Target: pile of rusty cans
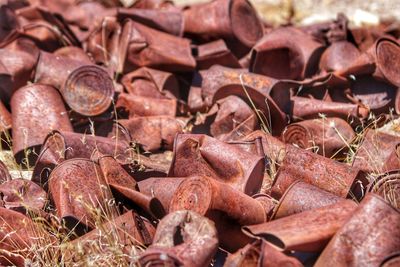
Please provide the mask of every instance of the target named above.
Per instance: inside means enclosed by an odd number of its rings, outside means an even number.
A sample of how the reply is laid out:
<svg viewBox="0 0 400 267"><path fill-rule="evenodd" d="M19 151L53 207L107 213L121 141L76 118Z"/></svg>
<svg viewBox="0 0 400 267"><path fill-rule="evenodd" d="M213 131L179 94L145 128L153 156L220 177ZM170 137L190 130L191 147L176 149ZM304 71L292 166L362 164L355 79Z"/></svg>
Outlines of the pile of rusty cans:
<svg viewBox="0 0 400 267"><path fill-rule="evenodd" d="M5 0L0 7L0 107L1 153L10 150L20 171L30 170L30 180L11 174L10 164L0 163L0 266L51 266L39 255L52 254L52 264L81 267L83 258L116 250L109 238L123 255L117 265L104 260L103 266L264 266L367 266L386 267L400 266L400 133L400 89L400 25L392 22L383 22L375 26L353 28L342 13L335 20L306 26L286 25L274 27L262 21L249 0L219 0L188 6L177 6L168 0L109 1L43 0Z"/></svg>

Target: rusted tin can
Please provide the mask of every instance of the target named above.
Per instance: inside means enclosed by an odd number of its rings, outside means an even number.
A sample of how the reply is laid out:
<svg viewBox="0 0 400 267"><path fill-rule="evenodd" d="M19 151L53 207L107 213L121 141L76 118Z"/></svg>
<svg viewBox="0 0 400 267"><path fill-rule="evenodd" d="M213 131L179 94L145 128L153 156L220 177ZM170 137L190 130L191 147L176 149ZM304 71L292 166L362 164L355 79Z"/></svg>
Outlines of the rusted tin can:
<svg viewBox="0 0 400 267"><path fill-rule="evenodd" d="M51 173L49 180L49 193L57 211L57 216L64 221L67 228L71 229L75 228L78 232L95 228L96 221L101 221L101 212L105 213L112 218L116 216L116 210L112 205L108 205L112 200L112 194L105 181L99 165L87 159L75 158L63 162L56 167Z"/></svg>
<svg viewBox="0 0 400 267"><path fill-rule="evenodd" d="M328 72L340 70L344 69L348 67L352 64L354 60L360 56L360 52L355 45L347 41L343 40L341 41L332 43L322 54L319 64L320 69Z"/></svg>
<svg viewBox="0 0 400 267"><path fill-rule="evenodd" d="M319 188L310 184L300 181L296 181L286 190L284 194L281 198L274 211L272 218L277 219L306 211L311 210L322 207L332 205L344 199L342 198Z"/></svg>
<svg viewBox="0 0 400 267"><path fill-rule="evenodd" d="M54 55L66 58L84 63L89 65L94 63L93 62L92 59L86 54L84 50L78 47L72 46L67 46L60 48L55 51L54 51L53 55Z"/></svg>
<svg viewBox="0 0 400 267"><path fill-rule="evenodd" d="M151 223L132 211L129 211L101 225L97 228L70 242L65 247L65 258L74 262L77 263L81 262L79 257L79 253L76 253L76 248L81 247L83 251L81 253L85 256L94 252L97 253L102 253L106 254L110 246L112 245L118 244L123 253L130 253L134 246L149 245L152 243L155 232L155 230Z"/></svg>
<svg viewBox="0 0 400 267"><path fill-rule="evenodd" d="M234 68L241 68L239 61L234 54L230 51L223 39L218 40L209 42L210 43L203 44L196 46L194 51L195 57L197 64L197 69L201 70L203 69L207 69L214 65L219 65Z"/></svg>
<svg viewBox="0 0 400 267"><path fill-rule="evenodd" d="M167 149L168 150L172 150L175 137L175 135L183 132L184 123L172 117L162 116L150 116L148 117L134 117L127 120L119 120L118 123L128 131L131 137L131 141L138 144L142 146L144 150L149 151L155 151Z"/></svg>
<svg viewBox="0 0 400 267"><path fill-rule="evenodd" d="M356 203L350 200L343 200L334 204L316 209L306 211L265 223L261 224L245 226L243 229L249 236L261 237L265 240L271 243L280 249L286 251L294 250L298 251L315 252L322 251L326 245L333 236L350 218L357 207Z"/></svg>
<svg viewBox="0 0 400 267"><path fill-rule="evenodd" d="M339 118L321 118L323 119L306 120L288 125L282 134L281 139L286 143L293 144L301 148L314 151L319 154L327 157L331 157L341 152L346 152L352 140L356 136L351 126L345 121Z"/></svg>
<svg viewBox="0 0 400 267"><path fill-rule="evenodd" d="M157 30L181 37L183 35L184 27L183 13L179 10L169 9L148 9L126 8L119 8L117 14L117 19L121 22L125 21L126 19L130 19L134 21L142 24Z"/></svg>
<svg viewBox="0 0 400 267"><path fill-rule="evenodd" d="M180 184L187 178L181 177L167 177L159 178L155 177L153 178L149 178L138 182L139 191L149 197L153 197L158 199L161 203L165 211L169 213L169 208L172 197L173 198L176 191Z"/></svg>
<svg viewBox="0 0 400 267"><path fill-rule="evenodd" d="M112 155L119 163L123 164L127 162L127 158L130 156L129 149L129 144L123 140L115 140L108 138L86 134L67 132L53 131L47 135L44 142L32 175L32 180L42 186L46 186L49 175L53 168L65 160L76 158L83 158L90 159L95 152L96 151L106 155Z"/></svg>
<svg viewBox="0 0 400 267"><path fill-rule="evenodd" d="M119 95L115 106L117 109L121 109L126 112L127 112L129 117L139 116L164 116L175 117L177 112L177 99L172 99L164 98L164 99L140 96L127 94L124 93Z"/></svg>
<svg viewBox="0 0 400 267"><path fill-rule="evenodd" d="M132 95L155 98L179 98L179 84L177 79L175 75L171 73L157 70L149 68L144 67L129 73L128 73L122 77L121 82L126 90Z"/></svg>
<svg viewBox="0 0 400 267"><path fill-rule="evenodd" d="M32 261L35 255L32 249L36 248L39 246L49 245L51 246L56 245L56 240L49 235L46 231L40 229L34 224L30 218L18 212L8 209L0 207L0 252L0 264L7 266L13 265L20 266L24 266L26 261Z"/></svg>
<svg viewBox="0 0 400 267"><path fill-rule="evenodd" d="M115 90L113 81L107 72L101 67L94 65L84 65L73 70L68 76L60 90L61 93L65 101L71 109L85 116L93 116L98 115L106 111L110 106L113 100Z"/></svg>
<svg viewBox="0 0 400 267"><path fill-rule="evenodd" d="M256 73L261 74L278 79L302 80L315 74L318 69L319 60L324 49L323 44L319 43L309 35L296 28L290 27L284 27L275 30L265 35L262 39L257 42L252 51L250 66L250 71Z"/></svg>
<svg viewBox="0 0 400 267"><path fill-rule="evenodd" d="M381 263L380 267L395 267L400 265L400 252L397 252L385 258L385 260Z"/></svg>
<svg viewBox="0 0 400 267"><path fill-rule="evenodd" d="M274 210L276 210L278 201L277 201L267 194L260 193L252 196L252 197L258 201L263 205L265 212L267 220L268 222L272 217L273 219Z"/></svg>
<svg viewBox="0 0 400 267"><path fill-rule="evenodd" d="M258 240L248 245L233 254L230 254L227 258L224 264L224 267L256 267L260 266L265 267L284 266L299 267L304 266L294 257L288 256L271 245L267 242L263 240Z"/></svg>
<svg viewBox="0 0 400 267"><path fill-rule="evenodd" d="M38 211L42 210L47 202L47 195L45 191L39 186L31 181L20 178L21 179L14 179L0 184L0 202L3 201L3 207L23 213L27 213L33 211Z"/></svg>
<svg viewBox="0 0 400 267"><path fill-rule="evenodd" d="M68 131L73 131L72 127L67 114L64 104L60 95L55 88L47 85L37 84L33 84L24 87L15 92L11 100L13 145L13 152L17 162L22 163L28 166L33 166L39 153L42 143L49 132L53 130Z"/></svg>
<svg viewBox="0 0 400 267"><path fill-rule="evenodd" d="M249 195L253 195L259 192L262 183L262 179L264 172L264 158L258 155L254 155L223 142L217 140L205 135L183 134L178 134L175 139L174 146L174 156L168 176L183 177L194 175L207 176L229 185L239 191Z"/></svg>
<svg viewBox="0 0 400 267"><path fill-rule="evenodd" d="M192 6L184 10L185 34L192 36L202 41L214 40L224 38L229 44L233 50L238 49L239 44L247 48L244 53L249 51L263 35L262 25L255 10L249 1L245 0L216 0L211 2Z"/></svg>
<svg viewBox="0 0 400 267"><path fill-rule="evenodd" d="M354 167L359 168L366 172L380 173L385 171L385 165L391 155L392 152L396 149L396 145L400 143L400 139L399 137L388 134L371 129L370 129L365 132L363 141L358 148L354 157L353 164Z"/></svg>
<svg viewBox="0 0 400 267"><path fill-rule="evenodd" d="M117 201L121 201L125 206L138 208L144 211L149 214L155 218L160 219L166 214L164 209L161 203L158 199L154 197L148 196L138 191L137 184L133 177L130 176L114 158L110 156L97 155L98 159L97 161L107 184L110 188L113 194Z"/></svg>
<svg viewBox="0 0 400 267"><path fill-rule="evenodd" d="M396 86L400 86L400 78L395 74L399 67L398 63L400 55L400 46L397 42L390 38L379 38L369 49L358 57L348 68L337 71L337 75L338 74L342 76L354 75L371 74L375 77L386 81Z"/></svg>
<svg viewBox="0 0 400 267"><path fill-rule="evenodd" d="M363 191L367 183L366 175L359 169L316 154L287 144L286 150L286 154L277 173L272 186L272 196L279 199L294 181L299 180L309 183L319 188L344 198L348 197L358 199L363 198Z"/></svg>
<svg viewBox="0 0 400 267"><path fill-rule="evenodd" d="M174 266L178 265L187 266L208 266L217 250L218 246L217 232L213 222L206 218L194 212L181 210L171 213L162 219L158 225L152 245L140 256L139 260L140 266Z"/></svg>
<svg viewBox="0 0 400 267"><path fill-rule="evenodd" d="M388 256L400 250L400 211L392 206L380 197L372 193L369 193L354 212L352 216L336 233L318 259L315 266L378 266Z"/></svg>
<svg viewBox="0 0 400 267"><path fill-rule="evenodd" d="M166 71L179 72L188 72L193 71L196 65L195 60L191 54L190 41L187 39L181 38L161 32L130 20L127 20L123 27L119 48L119 60L120 64L118 72L123 73L129 72L138 67L149 67Z"/></svg>
<svg viewBox="0 0 400 267"><path fill-rule="evenodd" d="M362 120L367 118L369 113L369 108L361 103L356 104L352 103L335 102L309 98L297 96L293 96L291 99L292 106L290 114L292 118L299 119L315 119L320 118L319 114L323 114L329 117L338 117L346 120L350 118L358 120Z"/></svg>
<svg viewBox="0 0 400 267"><path fill-rule="evenodd" d="M240 225L246 225L266 222L266 215L263 205L258 201L233 188L229 185L207 177L191 177L182 182L177 189L170 203L169 211L171 212L184 209L194 211L202 215L206 215L213 212L218 212L226 214L231 219L235 221Z"/></svg>
<svg viewBox="0 0 400 267"><path fill-rule="evenodd" d="M1 76L1 80L5 83L0 86L1 90L0 96L3 102L6 103L10 102L11 97L15 91L21 87L25 86L29 80L30 80L37 61L37 55L34 54L33 50L31 55L27 52L15 49L0 49Z"/></svg>

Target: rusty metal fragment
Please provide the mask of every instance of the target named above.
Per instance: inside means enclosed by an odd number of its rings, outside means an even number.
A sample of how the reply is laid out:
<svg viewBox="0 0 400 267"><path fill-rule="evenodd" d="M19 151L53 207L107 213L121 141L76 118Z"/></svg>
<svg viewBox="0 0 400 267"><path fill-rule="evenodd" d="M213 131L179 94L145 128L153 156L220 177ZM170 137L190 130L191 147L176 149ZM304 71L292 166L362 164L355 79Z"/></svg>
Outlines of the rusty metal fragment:
<svg viewBox="0 0 400 267"><path fill-rule="evenodd" d="M322 207L332 205L344 199L342 198L319 188L310 184L300 181L296 181L289 187L281 198L279 202L276 206L272 219L277 219L295 214L300 213L304 211L311 210Z"/></svg>
<svg viewBox="0 0 400 267"><path fill-rule="evenodd" d="M42 143L49 132L53 130L68 131L73 131L70 121L61 97L55 88L47 85L37 84L33 84L24 87L15 92L11 100L13 145L13 152L17 162L23 163L28 166L33 165L39 153Z"/></svg>
<svg viewBox="0 0 400 267"><path fill-rule="evenodd" d="M151 9L123 8L119 8L117 15L118 20L122 22L127 19L130 19L134 21L142 24L157 30L171 34L177 36L182 36L184 29L184 24L183 15L180 10L168 9Z"/></svg>
<svg viewBox="0 0 400 267"><path fill-rule="evenodd" d="M382 261L388 256L400 250L400 212L383 199L373 193L369 193L354 212L352 216L336 233L318 259L315 266L379 266Z"/></svg>
<svg viewBox="0 0 400 267"><path fill-rule="evenodd" d="M233 188L229 185L204 176L205 177L194 177L188 178L179 185L170 203L169 212L185 209L194 211L202 215L206 215L213 212L218 212L226 214L230 218L234 220L241 225L261 223L266 221L266 215L263 205L258 201Z"/></svg>
<svg viewBox="0 0 400 267"><path fill-rule="evenodd" d="M194 70L196 64L195 59L191 56L190 41L187 39L181 38L161 32L138 23L131 20L127 20L123 27L119 48L119 61L120 65L118 71L121 72L127 72L139 67L149 67L166 71L186 72Z"/></svg>
<svg viewBox="0 0 400 267"><path fill-rule="evenodd" d="M316 209L306 211L261 224L245 226L243 229L245 233L251 236L260 237L282 250L287 251L293 250L311 252L315 252L322 251L332 237L350 218L357 207L356 203L350 200L343 200L334 204Z"/></svg>
<svg viewBox="0 0 400 267"><path fill-rule="evenodd" d="M224 267L267 267L282 266L299 267L303 266L296 258L288 256L271 245L267 242L263 240L258 240L248 245L233 254L230 254L227 258L224 264Z"/></svg>
<svg viewBox="0 0 400 267"><path fill-rule="evenodd" d="M112 200L111 192L106 183L99 165L87 159L75 158L63 162L56 167L51 173L49 180L49 193L57 211L57 216L64 221L67 228L72 229L76 227L78 231L83 231L87 228L91 229L95 228L95 222L101 220L100 214L105 212L108 216L115 217L116 211L114 207L107 204Z"/></svg>
<svg viewBox="0 0 400 267"><path fill-rule="evenodd" d="M0 184L0 206L23 213L26 213L30 211L38 211L42 210L47 202L47 194L41 187L34 183L29 180L21 179L14 179Z"/></svg>
<svg viewBox="0 0 400 267"><path fill-rule="evenodd" d="M127 112L129 117L140 116L164 116L175 117L177 112L177 100L173 99L163 98L164 99L132 95L123 93L119 95L115 106L117 109L121 109Z"/></svg>
<svg viewBox="0 0 400 267"><path fill-rule="evenodd" d="M219 65L234 68L241 68L239 61L232 53L226 45L224 41L221 39L219 40L213 41L205 44L199 45L195 47L195 57L197 64L197 69L201 70L203 69L207 69L214 65Z"/></svg>
<svg viewBox="0 0 400 267"><path fill-rule="evenodd" d="M140 266L205 266L209 265L218 247L217 231L212 221L192 211L177 211L169 214L160 221L157 228L152 245L140 256L139 260Z"/></svg>
<svg viewBox="0 0 400 267"><path fill-rule="evenodd" d="M72 46L66 46L56 50L53 54L59 56L82 62L89 65L89 64L93 64L93 62L90 57L86 54L84 50L78 47Z"/></svg>
<svg viewBox="0 0 400 267"><path fill-rule="evenodd" d="M250 66L250 71L278 79L302 80L315 74L318 68L318 63L321 55L324 49L323 45L305 33L298 29L291 27L283 27L266 34L262 39L257 42L252 51Z"/></svg>
<svg viewBox="0 0 400 267"><path fill-rule="evenodd" d="M291 184L298 179L316 186L319 188L344 198L349 197L357 199L361 199L363 195L363 191L367 183L366 175L359 169L316 154L287 144L286 149L286 153L276 175L271 189L273 197L280 198Z"/></svg>
<svg viewBox="0 0 400 267"><path fill-rule="evenodd" d="M322 119L306 120L288 125L282 134L282 140L286 143L293 144L301 148L314 151L319 154L327 157L331 157L340 152L344 153L355 136L355 134L351 126L345 121L339 118L320 118Z"/></svg>
<svg viewBox="0 0 400 267"><path fill-rule="evenodd" d="M255 10L249 1L245 0L215 0L208 3L194 5L184 10L185 32L187 35L197 38L202 41L208 41L223 38L233 50L238 50L239 54L246 54L256 43L263 35L262 25Z"/></svg>
<svg viewBox="0 0 400 267"><path fill-rule="evenodd" d="M347 41L343 40L341 41L332 43L322 54L319 64L319 68L328 72L333 71L341 70L346 68L350 66L356 58L360 57L360 52L355 45Z"/></svg>
<svg viewBox="0 0 400 267"><path fill-rule="evenodd" d="M48 233L42 229L42 230L29 218L19 212L0 207L0 264L6 266L14 265L19 266L24 266L26 261L32 262L35 256L35 252L33 249L46 245L56 245L55 239L50 237Z"/></svg>
<svg viewBox="0 0 400 267"><path fill-rule="evenodd" d="M400 252L396 253L395 253L385 258L385 260L381 263L380 267L395 267L400 265Z"/></svg>
<svg viewBox="0 0 400 267"><path fill-rule="evenodd" d="M362 143L359 146L354 157L353 164L354 167L359 168L366 172L371 172L379 174L385 171L385 165L388 161L392 153L396 150L396 146L400 143L400 138L396 136L377 131L372 129L368 129L365 133Z"/></svg>
<svg viewBox="0 0 400 267"><path fill-rule="evenodd" d="M157 98L179 98L179 86L178 81L175 75L171 73L153 69L144 67L136 70L132 72L128 73L122 77L121 82L125 88L130 94L139 96Z"/></svg>
<svg viewBox="0 0 400 267"><path fill-rule="evenodd" d="M263 157L249 153L229 144L217 140L205 135L185 134L178 134L175 139L174 146L174 158L169 172L169 176L181 177L185 177L193 175L207 176L231 186L239 191L249 195L252 195L259 192L261 186L264 169L264 161Z"/></svg>
<svg viewBox="0 0 400 267"><path fill-rule="evenodd" d="M121 200L126 206L138 207L155 218L162 218L166 214L164 209L161 203L158 199L154 197L148 196L138 191L138 187L136 182L132 176L130 176L114 158L110 156L104 156L100 155L97 155L98 159L97 161L107 184L110 188L114 196L117 200Z"/></svg>
<svg viewBox="0 0 400 267"><path fill-rule="evenodd" d="M154 151L166 149L171 150L173 149L175 135L183 132L184 122L172 117L162 116L152 116L148 117L134 117L127 120L119 120L118 123L124 127L129 133L131 137L131 141L138 144L142 146L144 150L149 151Z"/></svg>
<svg viewBox="0 0 400 267"><path fill-rule="evenodd" d="M177 189L182 182L188 178L180 177L152 177L138 182L139 191L144 194L148 196L153 198L157 198L161 203L165 211L169 212L170 203Z"/></svg>

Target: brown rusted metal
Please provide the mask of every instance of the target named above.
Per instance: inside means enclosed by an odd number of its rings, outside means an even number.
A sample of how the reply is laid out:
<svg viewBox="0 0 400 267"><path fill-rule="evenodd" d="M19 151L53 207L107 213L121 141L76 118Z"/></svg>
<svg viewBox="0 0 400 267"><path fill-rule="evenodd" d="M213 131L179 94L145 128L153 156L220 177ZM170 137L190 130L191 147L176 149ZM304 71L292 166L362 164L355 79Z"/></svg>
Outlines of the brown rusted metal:
<svg viewBox="0 0 400 267"><path fill-rule="evenodd" d="M2 143L4 142L2 141L7 141L8 137L7 135L11 129L12 127L12 117L10 113L6 107L4 106L3 102L0 101L0 128Z"/></svg>
<svg viewBox="0 0 400 267"><path fill-rule="evenodd" d="M300 213L304 211L311 210L322 207L332 205L344 199L342 198L319 188L310 184L299 181L295 181L284 193L276 207L273 215L273 219L277 219L295 214Z"/></svg>
<svg viewBox="0 0 400 267"><path fill-rule="evenodd" d="M319 68L328 72L333 71L341 70L346 68L350 66L355 59L359 57L360 52L355 45L347 41L338 41L340 42L335 42L330 45L322 54L319 64Z"/></svg>
<svg viewBox="0 0 400 267"><path fill-rule="evenodd" d="M117 15L118 20L122 22L127 19L130 19L134 21L142 24L157 30L171 34L177 36L182 36L184 29L184 24L183 15L181 11L176 9L151 9L123 8L119 8Z"/></svg>
<svg viewBox="0 0 400 267"><path fill-rule="evenodd" d="M259 109L260 116L271 119L263 121L269 129L272 127L272 132L280 134L287 122L286 115L284 112L290 103L288 90L273 90L273 88L279 81L265 76L254 74L242 69L232 69L220 66L214 66L209 69L201 71L199 77L194 79L194 83L201 83L195 86L192 86L189 95L189 107L202 110L206 107L210 107L218 100L226 97L232 95L238 96L248 103L252 107ZM201 90L197 89L197 86L201 86Z"/></svg>
<svg viewBox="0 0 400 267"><path fill-rule="evenodd" d="M385 164L388 160L392 152L396 149L396 145L400 143L400 139L399 137L388 134L371 129L369 129L364 133L364 138L362 142L358 148L354 157L353 164L354 167L359 168L366 172L381 173L385 171Z"/></svg>
<svg viewBox="0 0 400 267"><path fill-rule="evenodd" d="M84 50L78 47L72 46L67 46L60 48L55 51L54 51L53 55L59 56L82 62L83 62L86 64L93 64L93 62L90 57L86 54Z"/></svg>
<svg viewBox="0 0 400 267"><path fill-rule="evenodd" d="M388 157L383 167L383 171L388 171L400 169L400 144L396 144L394 149Z"/></svg>
<svg viewBox="0 0 400 267"><path fill-rule="evenodd" d="M316 154L287 144L286 149L286 153L275 177L272 187L272 196L279 199L294 181L299 180L309 183L319 188L344 198L349 197L357 199L361 199L363 195L363 190L367 183L366 175L359 169Z"/></svg>
<svg viewBox="0 0 400 267"><path fill-rule="evenodd" d="M377 177L370 183L368 187L368 191L376 194L383 198L388 202L395 208L400 209L400 170L393 170L386 173L382 174Z"/></svg>
<svg viewBox="0 0 400 267"><path fill-rule="evenodd" d="M206 215L211 212L217 212L225 214L231 219L235 221L240 225L245 225L266 222L266 215L263 205L258 201L233 188L229 185L225 183L217 181L211 178L201 176L188 178L179 185L170 203L169 211L171 212L184 209L194 211L202 215Z"/></svg>
<svg viewBox="0 0 400 267"><path fill-rule="evenodd" d="M356 203L350 200L343 200L331 205L303 212L261 224L247 226L243 227L244 232L251 236L260 237L274 245L280 249L286 251L294 250L298 251L315 252L322 251L325 246L340 227L348 221L357 207Z"/></svg>
<svg viewBox="0 0 400 267"><path fill-rule="evenodd" d="M12 95L16 90L25 85L30 79L37 60L37 58L34 52L35 51L31 51L32 55L24 51L8 48L10 49L0 49L0 58L2 78L1 79L4 83L0 85L1 91L0 95L2 100L7 104L10 100Z"/></svg>
<svg viewBox="0 0 400 267"><path fill-rule="evenodd" d="M0 32L0 47L4 47L3 46L11 41L18 36L18 31L20 27L16 14L10 6L5 4L2 4L0 8L0 18L2 25L6 25Z"/></svg>
<svg viewBox="0 0 400 267"><path fill-rule="evenodd" d="M106 155L111 155L119 161L119 163L124 164L129 156L129 144L123 140L114 140L110 138L70 132L53 131L47 135L45 139L32 175L32 181L33 181L43 186L47 184L47 180L50 173L55 166L68 159L79 158L83 158L90 159L95 151L99 152Z"/></svg>
<svg viewBox="0 0 400 267"><path fill-rule="evenodd" d="M360 75L364 74L371 75L379 79L382 79L396 86L400 86L400 78L396 75L397 71L400 67L398 62L400 55L400 46L397 42L392 39L388 38L379 38L369 49L352 62L351 66L347 68L337 71L337 74L343 76L356 75Z"/></svg>
<svg viewBox="0 0 400 267"><path fill-rule="evenodd" d="M172 150L175 137L176 134L183 132L183 128L184 124L175 118L164 116L136 117L127 120L119 120L118 123L124 127L130 134L132 142L139 144L147 151L154 151L166 149L168 150Z"/></svg>
<svg viewBox="0 0 400 267"><path fill-rule="evenodd" d="M6 266L14 265L19 266L24 266L26 261L32 262L36 252L31 249L37 248L42 245L56 245L55 239L51 238L49 234L43 230L41 232L37 225L34 224L31 219L19 212L0 207L0 252L0 264Z"/></svg>
<svg viewBox="0 0 400 267"><path fill-rule="evenodd" d="M158 31L138 23L134 22L131 20L127 20L123 27L119 48L119 61L120 65L118 71L121 72L127 72L139 67L149 67L166 71L181 72L193 71L196 65L195 59L191 55L190 41L187 39L181 38Z"/></svg>
<svg viewBox="0 0 400 267"><path fill-rule="evenodd" d="M139 260L140 266L199 266L208 266L217 250L218 246L217 231L213 222L206 218L191 211L177 211L169 214L160 221L157 228L152 245L140 256Z"/></svg>
<svg viewBox="0 0 400 267"><path fill-rule="evenodd" d="M41 51L39 57L36 67L34 82L39 83L51 85L58 89L62 88L70 73L77 68L81 66L86 65L85 61L79 61L63 56L52 54L47 52Z"/></svg>
<svg viewBox="0 0 400 267"><path fill-rule="evenodd" d="M158 178L149 178L138 182L139 190L142 193L148 195L146 196L157 198L162 204L165 211L169 212L169 206L172 199L176 191L179 186L186 178L180 177L170 177Z"/></svg>
<svg viewBox="0 0 400 267"><path fill-rule="evenodd" d="M146 97L159 98L179 98L179 86L177 78L174 74L170 73L149 68L144 67L139 69L132 72L128 73L122 77L121 82L125 88L130 94L135 95Z"/></svg>
<svg viewBox="0 0 400 267"><path fill-rule="evenodd" d="M14 179L1 184L0 185L0 202L3 202L3 207L14 210L19 212L26 213L30 211L39 211L43 209L47 201L47 195L45 191L39 186L31 181L20 178L21 179Z"/></svg>
<svg viewBox="0 0 400 267"><path fill-rule="evenodd" d="M133 177L128 174L122 167L113 157L109 156L102 156L100 155L98 159L98 163L102 172L106 182L109 186L113 194L117 201L121 200L125 206L129 206L138 207L155 218L161 219L166 213L161 203L157 198L149 196L139 192L138 189L137 184Z"/></svg>
<svg viewBox="0 0 400 267"><path fill-rule="evenodd" d="M199 45L195 47L195 57L197 64L197 69L201 70L203 69L207 69L214 65L219 65L234 68L242 68L238 60L227 47L223 39L219 40L213 41L205 44Z"/></svg>
<svg viewBox="0 0 400 267"><path fill-rule="evenodd" d="M129 113L129 117L140 116L166 116L175 117L177 110L177 99L172 99L164 98L164 99L148 97L126 94L124 93L119 95L117 101L115 105L117 109L121 109Z"/></svg>
<svg viewBox="0 0 400 267"><path fill-rule="evenodd" d="M175 139L174 146L174 156L168 176L183 177L194 175L207 176L229 185L241 192L251 195L259 192L261 185L264 172L264 158L260 156L249 153L238 148L205 135L183 134L178 134Z"/></svg>
<svg viewBox="0 0 400 267"><path fill-rule="evenodd" d="M224 264L224 267L269 267L282 266L299 267L304 266L296 258L288 256L278 250L267 242L263 240L258 240L248 245L233 254L230 254L227 258Z"/></svg>
<svg viewBox="0 0 400 267"><path fill-rule="evenodd" d="M49 179L49 192L56 209L58 217L64 221L67 228L72 229L76 227L77 231L85 231L87 228L91 229L95 228L95 222L102 218L95 217L101 212L109 212L108 216L114 217L117 214L115 208L107 203L112 200L112 194L106 183L99 165L87 159L77 158L64 161L55 168L51 173Z"/></svg>
<svg viewBox="0 0 400 267"><path fill-rule="evenodd" d="M119 61L118 54L118 50L119 42L121 31L121 25L117 21L115 17L111 17L107 16L92 30L87 38L86 45L87 43L87 51L93 58L95 62L103 65L113 72L118 68Z"/></svg>
<svg viewBox="0 0 400 267"><path fill-rule="evenodd" d="M35 41L38 45L40 47L46 50L54 50L63 44L76 46L80 43L65 21L62 16L59 16L42 6L37 5L35 6L29 6L16 10L16 14L18 15L19 22L21 26L19 32L25 36L27 36Z"/></svg>
<svg viewBox="0 0 400 267"><path fill-rule="evenodd" d="M321 119L307 120L288 125L282 134L281 139L286 143L293 144L301 148L312 150L319 154L327 157L331 157L335 155L340 151L342 155L347 149L352 140L356 136L351 126L345 121L339 118L319 118Z"/></svg>
<svg viewBox="0 0 400 267"><path fill-rule="evenodd" d="M315 265L316 267L325 266L378 266L388 256L400 250L400 212L380 197L369 192L354 212L352 217L338 230L318 259Z"/></svg>
<svg viewBox="0 0 400 267"><path fill-rule="evenodd" d="M267 221L269 221L273 216L274 211L277 207L277 201L270 196L270 195L260 193L252 196L252 197L258 201L263 205L266 215Z"/></svg>
<svg viewBox="0 0 400 267"><path fill-rule="evenodd" d="M305 78L310 77L318 71L318 63L321 55L324 49L323 45L302 31L292 27L286 27L284 28L279 28L265 35L254 47L252 51L250 66L250 71L278 79L282 79L301 80Z"/></svg>
<svg viewBox="0 0 400 267"><path fill-rule="evenodd" d="M106 252L109 247L109 245L117 243L124 253L129 253L134 246L147 245L151 245L155 232L155 230L151 223L132 211L128 211L122 215L99 226L99 227L72 241L66 245L66 249L65 258L75 262L79 262L79 254L73 252L76 251L76 247L81 247L83 255L92 253L96 250L96 253Z"/></svg>
<svg viewBox="0 0 400 267"><path fill-rule="evenodd" d="M245 0L216 0L211 2L192 6L184 10L185 32L188 35L204 41L214 40L222 38L226 40L231 48L236 49L239 44L248 48L253 47L263 34L262 25L255 10L249 1ZM245 53L249 51L251 49L245 49Z"/></svg>
<svg viewBox="0 0 400 267"><path fill-rule="evenodd" d="M174 9L180 9L180 8L175 6L173 2L168 0L138 0L131 6L135 8L146 9L161 9L165 10Z"/></svg>
<svg viewBox="0 0 400 267"><path fill-rule="evenodd" d="M68 76L60 90L61 93L65 101L72 109L80 114L87 116L93 116L98 115L106 111L110 106L114 96L114 90L115 92L113 81L107 72L101 67L94 65L84 65L73 70Z"/></svg>
<svg viewBox="0 0 400 267"><path fill-rule="evenodd" d="M348 118L361 119L366 119L369 113L369 109L365 105L359 104L326 101L298 96L294 96L290 98L292 103L291 114L292 117L298 119L309 119L320 118L319 114L324 114L329 117L338 117L347 120Z"/></svg>
<svg viewBox="0 0 400 267"><path fill-rule="evenodd" d="M11 101L12 116L13 152L17 162L22 163L29 166L35 162L43 142L48 133L53 130L68 131L73 131L68 115L61 97L55 88L47 85L37 84L33 84L21 88L13 94Z"/></svg>
<svg viewBox="0 0 400 267"><path fill-rule="evenodd" d="M209 112L208 116L215 114L215 118L213 118L213 121L210 126L210 132L212 136L220 140L226 140L239 139L240 136L243 136L248 134L257 128L258 124L256 114L249 105L240 98L236 96L230 96L217 101L214 106Z"/></svg>

